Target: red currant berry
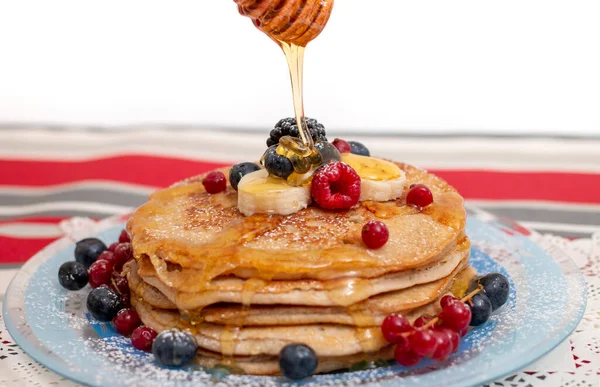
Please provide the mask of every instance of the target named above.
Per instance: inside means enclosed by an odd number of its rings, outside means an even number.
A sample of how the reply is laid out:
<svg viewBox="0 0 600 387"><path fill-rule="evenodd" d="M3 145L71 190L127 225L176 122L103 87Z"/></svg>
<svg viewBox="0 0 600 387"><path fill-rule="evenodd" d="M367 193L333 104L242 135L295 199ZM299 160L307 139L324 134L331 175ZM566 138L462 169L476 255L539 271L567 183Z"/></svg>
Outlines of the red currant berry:
<svg viewBox="0 0 600 387"><path fill-rule="evenodd" d="M442 297L440 301L440 306L443 308L447 305L454 302L458 300L458 299L454 297L449 295L446 295Z"/></svg>
<svg viewBox="0 0 600 387"><path fill-rule="evenodd" d="M451 354L457 351L460 345L460 338L461 338L460 334L448 328L442 327L440 329L439 327L439 332L442 332L446 334L449 338L452 344Z"/></svg>
<svg viewBox="0 0 600 387"><path fill-rule="evenodd" d="M131 335L131 341L134 348L148 352L150 352L152 348L152 344L157 335L157 333L152 329L148 327L144 326L139 327L135 328Z"/></svg>
<svg viewBox="0 0 600 387"><path fill-rule="evenodd" d="M445 332L434 330L433 334L436 340L436 348L434 352L431 356L431 359L439 361L445 360L453 351L453 344L448 334Z"/></svg>
<svg viewBox="0 0 600 387"><path fill-rule="evenodd" d="M141 321L136 311L131 309L123 309L117 313L113 320L113 323L118 333L124 336L130 336L134 330L141 325Z"/></svg>
<svg viewBox="0 0 600 387"><path fill-rule="evenodd" d="M89 283L92 288L96 288L101 285L108 284L110 281L113 268L106 260L100 260L93 263L90 267L88 271Z"/></svg>
<svg viewBox="0 0 600 387"><path fill-rule="evenodd" d="M408 367L414 366L418 364L423 357L415 353L412 349L404 350L400 347L396 347L394 354L395 360L401 365Z"/></svg>
<svg viewBox="0 0 600 387"><path fill-rule="evenodd" d="M131 243L120 243L116 248L114 253L116 260L115 268L118 269L122 267L126 262L133 258L133 251Z"/></svg>
<svg viewBox="0 0 600 387"><path fill-rule="evenodd" d="M461 302L454 302L444 307L440 315L440 319L442 320L442 325L446 327L450 328L458 332L462 330L469 325L471 318L471 310L465 303Z"/></svg>
<svg viewBox="0 0 600 387"><path fill-rule="evenodd" d="M351 145L346 141L342 139L336 138L332 143L338 150L341 153L350 153L351 151Z"/></svg>
<svg viewBox="0 0 600 387"><path fill-rule="evenodd" d="M106 261L111 268L114 268L117 262L116 263L116 258L113 252L112 252L108 250L100 254L100 255L97 260L98 261L102 260Z"/></svg>
<svg viewBox="0 0 600 387"><path fill-rule="evenodd" d="M328 209L348 209L357 204L360 198L361 184L361 180L355 170L345 163L339 162L331 162L322 167L314 174L311 187L311 193L314 200L322 207Z"/></svg>
<svg viewBox="0 0 600 387"><path fill-rule="evenodd" d="M427 329L423 330L418 330L409 336L409 342L411 347L414 352L424 357L430 356L435 352L437 345L437 341L431 329Z"/></svg>
<svg viewBox="0 0 600 387"><path fill-rule="evenodd" d="M123 293L120 295L122 306L125 308L130 308L131 306L130 298L130 294L128 293Z"/></svg>
<svg viewBox="0 0 600 387"><path fill-rule="evenodd" d="M119 243L126 243L131 242L130 236L129 235L127 231L127 230L123 229L119 237Z"/></svg>
<svg viewBox="0 0 600 387"><path fill-rule="evenodd" d="M429 315L424 315L422 316L421 316L414 321L413 325L415 328L419 328L422 327L428 323L433 319L433 317Z"/></svg>
<svg viewBox="0 0 600 387"><path fill-rule="evenodd" d="M111 281L114 286L117 290L119 294L128 294L129 292L129 286L128 281L126 277L116 272L113 272L111 277Z"/></svg>
<svg viewBox="0 0 600 387"><path fill-rule="evenodd" d="M113 252L113 254L116 248L119 244L119 242L114 242L116 243L112 243L108 248L108 251Z"/></svg>
<svg viewBox="0 0 600 387"><path fill-rule="evenodd" d="M418 184L409 190L406 198L407 204L419 208L423 208L429 205L433 202L433 195L430 189L426 186L422 184Z"/></svg>
<svg viewBox="0 0 600 387"><path fill-rule="evenodd" d="M400 342L403 338L402 333L411 331L413 329L408 320L402 315L393 314L386 317L383 322L381 327L382 333L384 337L388 342L392 344L396 344Z"/></svg>
<svg viewBox="0 0 600 387"><path fill-rule="evenodd" d="M464 328L463 329L458 331L457 333L458 333L460 337L464 337L468 332L469 331L469 327L468 326Z"/></svg>
<svg viewBox="0 0 600 387"><path fill-rule="evenodd" d="M217 172L211 172L203 179L202 183L208 193L213 194L219 193L225 191L227 187L227 181L225 175L221 172L215 171Z"/></svg>
<svg viewBox="0 0 600 387"><path fill-rule="evenodd" d="M366 246L371 249L378 249L385 245L389 238L389 232L387 226L383 222L377 221L370 221L364 225L362 229L362 239Z"/></svg>

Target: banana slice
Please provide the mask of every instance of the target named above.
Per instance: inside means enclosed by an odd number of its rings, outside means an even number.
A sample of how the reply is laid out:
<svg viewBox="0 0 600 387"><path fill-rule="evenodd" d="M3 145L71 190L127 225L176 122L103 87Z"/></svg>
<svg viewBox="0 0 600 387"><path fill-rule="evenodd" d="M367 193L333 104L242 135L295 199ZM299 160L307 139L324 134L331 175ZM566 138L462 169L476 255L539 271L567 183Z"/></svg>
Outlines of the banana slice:
<svg viewBox="0 0 600 387"><path fill-rule="evenodd" d="M263 169L245 175L240 181L238 185L238 208L241 213L248 216L258 213L262 213L288 215L295 213L307 207L312 201L310 189L310 185L297 187L289 185L285 180L275 177L270 177L268 171Z"/></svg>
<svg viewBox="0 0 600 387"><path fill-rule="evenodd" d="M388 161L366 156L344 153L341 160L351 166L358 174L361 178L361 192L360 201L377 201L382 202L396 199L402 196L403 191L406 181L406 174L396 165Z"/></svg>

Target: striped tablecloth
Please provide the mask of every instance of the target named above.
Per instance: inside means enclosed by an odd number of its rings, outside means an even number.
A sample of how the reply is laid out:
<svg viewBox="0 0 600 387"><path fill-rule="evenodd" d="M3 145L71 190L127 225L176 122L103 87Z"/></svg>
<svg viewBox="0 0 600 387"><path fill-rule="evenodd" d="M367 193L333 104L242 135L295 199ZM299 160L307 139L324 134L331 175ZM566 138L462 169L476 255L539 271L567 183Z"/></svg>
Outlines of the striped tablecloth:
<svg viewBox="0 0 600 387"><path fill-rule="evenodd" d="M204 130L183 127L167 129L153 127L117 130L10 127L0 127L0 296L20 265L40 249L62 235L60 221L76 216L99 218L128 212L145 201L149 193L183 178L238 161L257 160L265 148L267 130L260 134L227 130ZM369 147L373 155L408 162L425 168L443 177L458 189L469 203L500 216L511 218L542 233L549 233L572 240L580 238L585 245L595 232L600 232L600 139L535 138L414 137L346 136L341 132L328 135L361 141ZM596 353L600 358L600 343L595 342Z"/></svg>

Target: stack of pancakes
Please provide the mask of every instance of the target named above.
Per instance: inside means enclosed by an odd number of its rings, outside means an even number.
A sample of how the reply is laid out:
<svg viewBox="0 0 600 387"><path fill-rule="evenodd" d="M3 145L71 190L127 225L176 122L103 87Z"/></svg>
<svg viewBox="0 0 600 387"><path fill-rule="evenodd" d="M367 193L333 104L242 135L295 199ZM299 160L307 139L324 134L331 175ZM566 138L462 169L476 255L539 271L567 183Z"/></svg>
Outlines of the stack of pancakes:
<svg viewBox="0 0 600 387"><path fill-rule="evenodd" d="M233 362L246 373L261 375L277 374L279 370L277 356L284 346L291 343L303 343L313 348L319 357L318 373L343 368L367 358L392 358L391 348L381 335L380 324L390 313L400 313L413 320L424 314L436 314L439 310L439 298L445 294L463 295L474 272L468 266L470 242L464 233L466 217L461 196L443 180L409 165L396 164L406 172L407 181L403 196L394 202L363 202L348 211L329 211L313 206L288 216L256 214L247 218L237 211L237 193L229 187L225 192L212 195L205 192L199 175L156 193L131 216L127 227L132 239L135 259L125 266L132 293L132 304L145 324L158 332L175 327L191 332L199 342L199 363L208 366ZM369 220L380 220L388 226L390 237L383 249L366 249L361 238L361 229ZM434 203L422 210L405 205L405 195L412 183L424 183L433 191ZM220 170L228 175L228 168Z"/></svg>

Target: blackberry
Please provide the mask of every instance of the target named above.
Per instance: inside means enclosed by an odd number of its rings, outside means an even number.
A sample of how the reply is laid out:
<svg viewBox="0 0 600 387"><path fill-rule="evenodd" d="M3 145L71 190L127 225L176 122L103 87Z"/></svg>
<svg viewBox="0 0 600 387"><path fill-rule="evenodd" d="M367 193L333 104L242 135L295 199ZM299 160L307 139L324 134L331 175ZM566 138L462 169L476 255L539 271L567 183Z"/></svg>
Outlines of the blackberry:
<svg viewBox="0 0 600 387"><path fill-rule="evenodd" d="M279 143L280 138L284 136L290 136L300 138L300 134L297 126L296 119L291 117L282 119L275 125L274 129L270 132L270 136L267 140L267 146L269 147ZM327 141L326 134L324 126L315 119L310 118L306 118L306 123L309 130L314 141Z"/></svg>

